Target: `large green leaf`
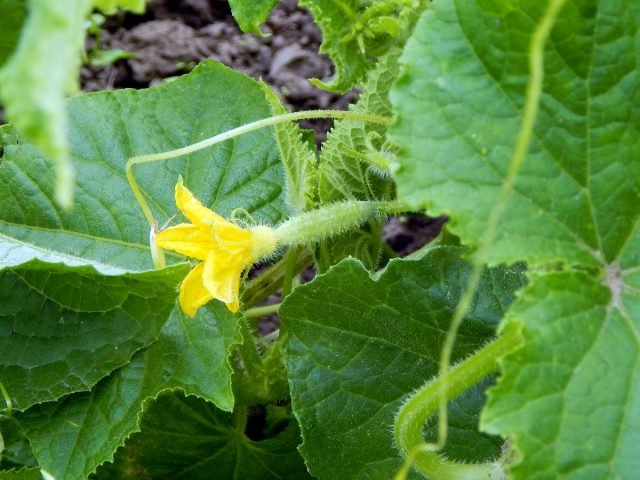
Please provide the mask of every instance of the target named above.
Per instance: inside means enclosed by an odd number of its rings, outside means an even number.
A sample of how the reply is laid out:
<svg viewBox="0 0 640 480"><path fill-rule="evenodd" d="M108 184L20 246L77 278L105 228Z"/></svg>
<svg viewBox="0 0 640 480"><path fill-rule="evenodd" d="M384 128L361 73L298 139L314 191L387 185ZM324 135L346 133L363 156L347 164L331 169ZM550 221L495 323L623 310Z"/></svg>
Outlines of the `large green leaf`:
<svg viewBox="0 0 640 480"><path fill-rule="evenodd" d="M60 401L37 405L17 416L31 443L34 454L40 465L56 478L65 479L85 478L104 462L112 459L114 452L130 434L138 430L138 417L146 400L155 397L162 391L177 388L191 395L196 395L211 401L223 410L230 411L233 406L231 379L232 369L229 363L230 350L239 340L237 320L224 305L217 303L201 308L195 318L188 318L176 308L164 327L159 340L144 351L137 354L130 363L99 383L91 392L74 394Z"/></svg>
<svg viewBox="0 0 640 480"><path fill-rule="evenodd" d="M640 50L640 37L636 34L640 5L635 2L567 1L556 21L544 51L544 76L540 106L526 160L508 200L487 255L490 262L527 260L539 268L507 322L523 329L524 346L504 359L500 385L492 391L483 424L489 431L513 438L516 458L512 472L514 479L569 478L635 478L639 466L632 432L640 430L640 398L637 378L640 336L639 286L640 146L634 139L640 126L638 90L640 74L635 67ZM398 118L392 138L404 146L398 178L399 197L437 213L451 214L451 229L465 241L476 247L503 183L521 120L529 71L531 36L539 21L545 5L529 3L513 8L512 2L442 1L424 14L403 56L404 73L392 95Z"/></svg>
<svg viewBox="0 0 640 480"><path fill-rule="evenodd" d="M0 141L6 149L0 168L0 190L5 193L0 199L0 266L18 265L34 258L71 265L91 265L106 274L146 270L152 267L148 248L149 226L134 198L125 177L125 163L130 156L169 150L187 145L251 121L271 116L271 107L258 83L213 61L207 61L190 74L168 84L140 91L126 90L85 95L72 99L68 104L70 123L69 135L77 178L76 202L72 211L63 211L53 203L53 174L36 148L20 140L10 128L0 129ZM285 215L283 175L275 133L269 129L264 129L187 156L162 162L140 166L135 172L151 208L161 225L176 212L172 191L180 174L184 177L186 185L206 204L225 216L240 207L248 211L258 222L273 224Z"/></svg>
<svg viewBox="0 0 640 480"><path fill-rule="evenodd" d="M0 0L0 67L12 53L17 45L19 37L26 15L26 0Z"/></svg>
<svg viewBox="0 0 640 480"><path fill-rule="evenodd" d="M57 399L72 392L87 391L99 380L129 361L132 355L155 340L173 307L177 285L185 272L184 268L176 267L149 273L116 277L99 276L91 267L76 271L26 270L0 272L0 379L13 401L16 409L25 409L36 403Z"/></svg>
<svg viewBox="0 0 640 480"><path fill-rule="evenodd" d="M607 286L582 273L562 272L535 278L510 311L509 322L521 324L525 342L523 348L506 357L502 364L504 375L496 388L492 389L487 411L483 413L483 427L496 433L513 435L516 440L515 449L519 454L512 472L513 479L633 479L640 470L637 436L640 426L640 402L637 395L640 390L640 297L637 292L621 288L613 295Z"/></svg>
<svg viewBox="0 0 640 480"><path fill-rule="evenodd" d="M311 478L307 473L304 463L296 448L300 442L298 429L294 421L276 436L259 441L253 441L243 433L242 414L235 413L231 415L200 399L173 393L161 396L149 406L140 422L141 431L130 438L124 448L118 451L114 463L106 465L97 472L96 479L127 480L165 478L191 480L208 480L212 478L246 480L294 480Z"/></svg>
<svg viewBox="0 0 640 480"><path fill-rule="evenodd" d="M508 201L488 257L493 262L522 260L590 265L613 261L636 226L640 208L637 198L640 187L640 148L635 133L640 124L640 98L634 94L640 83L640 71L635 68L640 47L640 37L634 33L640 19L640 3L577 0L567 2L552 32L544 54L545 74L540 107L526 161ZM402 58L405 70L391 96L398 116L391 137L402 146L400 171L396 175L399 196L417 206L427 206L433 214L451 214L450 229L472 245L483 233L486 221L503 183L520 124L528 75L529 40L546 2L532 2L516 9L510 1L491 2L439 0L424 14Z"/></svg>
<svg viewBox="0 0 640 480"><path fill-rule="evenodd" d="M439 355L452 313L467 281L470 266L460 258L461 248L436 248L417 261L392 261L377 279L372 279L360 263L354 260L345 260L308 284L297 288L284 302L279 312L288 337L286 362L290 380L293 410L300 423L304 442L300 449L311 473L322 479L347 478L391 479L402 463L392 439L394 415L405 397L437 373ZM473 307L460 330L454 354L455 360L464 358L492 337L496 325L524 280L520 269L498 268L484 271ZM476 388L451 409L451 426L470 448L453 447L445 452L463 461L481 460L499 454L499 441L477 432L478 413L483 403L482 391ZM465 413L474 417L471 422L464 418ZM336 463L336 458L349 460Z"/></svg>

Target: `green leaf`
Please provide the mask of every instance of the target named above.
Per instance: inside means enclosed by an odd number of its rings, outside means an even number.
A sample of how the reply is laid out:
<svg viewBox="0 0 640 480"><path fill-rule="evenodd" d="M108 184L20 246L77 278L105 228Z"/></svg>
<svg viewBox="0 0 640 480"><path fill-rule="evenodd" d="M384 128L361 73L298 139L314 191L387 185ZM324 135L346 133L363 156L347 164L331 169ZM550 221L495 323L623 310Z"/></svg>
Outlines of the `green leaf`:
<svg viewBox="0 0 640 480"><path fill-rule="evenodd" d="M262 34L260 26L267 18L272 9L278 2L278 0L229 0L229 4L233 15L238 24L244 32Z"/></svg>
<svg viewBox="0 0 640 480"><path fill-rule="evenodd" d="M23 468L25 469L16 470L0 471L0 480L42 480L43 478L39 469L35 468Z"/></svg>
<svg viewBox="0 0 640 480"><path fill-rule="evenodd" d="M23 25L26 14L26 0L0 0L0 65L1 67L14 50L17 44Z"/></svg>
<svg viewBox="0 0 640 480"><path fill-rule="evenodd" d="M609 3L603 0L568 1L553 29L544 53L545 73L541 103L526 161L509 198L488 255L489 262L527 261L593 265L614 259L635 227L640 211L637 193L640 188L640 146L631 132L638 124L639 99L634 93L640 83L640 72L635 67L640 38L630 33L638 24L640 5L634 2ZM529 39L546 4L533 2L514 10L508 2L474 2L443 0L425 12L402 58L404 73L391 94L398 120L391 131L393 140L403 146L397 180L399 197L417 206L427 207L432 214L450 214L452 231L472 246L480 239L503 182L520 124L528 75Z"/></svg>
<svg viewBox="0 0 640 480"><path fill-rule="evenodd" d="M0 349L3 353L0 359L0 379L13 401L15 409L23 410L37 403L56 399L73 392L90 390L97 381L128 362L134 353L155 340L173 307L176 289L185 272L183 267L176 267L159 271L118 277L99 276L91 267L76 271L24 270L0 272Z"/></svg>
<svg viewBox="0 0 640 480"><path fill-rule="evenodd" d="M229 415L200 399L173 393L161 396L151 404L141 419L141 432L134 435L128 440L124 448L117 452L114 464L109 464L100 469L94 478L115 480L163 478L195 480L217 478L245 480L289 479L294 480L310 478L296 448L299 443L299 431L294 421L276 436L259 441L250 440L242 430L243 424L234 424L239 414Z"/></svg>
<svg viewBox="0 0 640 480"><path fill-rule="evenodd" d="M336 121L334 128L328 134L320 155L318 174L318 194L321 205L344 200L369 200L389 198L392 188L388 171L375 164L375 157L392 155L390 147L385 141L387 126L346 119ZM383 221L373 220L356 231L325 242L316 253L318 267L321 272L325 271L332 265L349 256L353 256L363 262L369 269L374 270L379 262ZM370 72L357 103L349 107L351 111L391 117L391 109L388 97L388 92L399 71L397 63L399 52L394 50L380 59L375 69Z"/></svg>
<svg viewBox="0 0 640 480"><path fill-rule="evenodd" d="M640 255L639 146L632 133L639 128L637 91L640 75L635 67L640 41L633 31L637 28L640 6L636 2L568 1L553 27L544 52L544 79L539 109L526 161L509 196L488 255L490 263L524 258L540 268L507 319L505 328L522 328L524 340L522 348L504 357L502 377L484 413L483 427L512 439L516 457L512 472L513 479L574 478L633 478L638 472L637 445L632 433L640 429L640 397L638 393L639 340L638 275ZM400 198L452 216L451 229L466 242L477 245L503 183L522 116L530 59L529 43L545 6L532 3L513 10L508 2L441 1L424 14L403 56L404 72L392 96L399 118L393 130L393 140L405 145L397 178Z"/></svg>
<svg viewBox="0 0 640 480"><path fill-rule="evenodd" d="M406 2L395 0L301 0L300 5L307 7L313 14L323 34L323 42L319 51L328 54L334 62L336 72L333 79L328 84L318 80L311 80L314 84L328 90L345 92L362 81L366 75L375 65L375 58L383 55L394 45L401 44L412 29L413 21L428 3L420 0L407 7ZM392 24L398 28L389 28L384 26Z"/></svg>
<svg viewBox="0 0 640 480"><path fill-rule="evenodd" d="M66 479L85 478L104 462L112 459L114 452L131 433L139 430L137 423L145 401L168 389L180 389L190 395L196 395L211 401L223 410L230 411L233 406L231 379L232 369L229 363L230 352L240 338L237 329L237 319L220 302L201 308L195 318L188 318L176 308L163 329L159 340L144 351L137 354L130 363L99 383L91 392L74 394L60 401L37 405L17 416L29 439L39 464L57 478Z"/></svg>
<svg viewBox="0 0 640 480"><path fill-rule="evenodd" d="M282 157L282 161L286 175L287 187L287 204L293 212L300 212L317 204L317 170L316 166L317 158L314 149L316 145L304 141L302 131L296 123L292 122L275 125L274 129ZM262 84L265 92L266 99L270 102L273 116L287 113L278 97L266 84Z"/></svg>
<svg viewBox="0 0 640 480"><path fill-rule="evenodd" d="M344 93L363 81L368 73L376 64L376 58L384 55L395 45L402 45L410 32L419 13L429 3L422 0L413 1L410 5L404 0L301 0L300 5L309 8L324 36L320 52L325 53L334 61L336 73L328 84L318 79L312 79L311 83L325 89ZM247 32L260 33L259 25L265 21L277 0L229 0L233 15L243 30Z"/></svg>
<svg viewBox="0 0 640 480"><path fill-rule="evenodd" d="M117 49L102 50L98 49L93 51L90 53L89 64L94 67L103 67L112 65L119 60L135 58L137 56L133 53L122 49L116 48Z"/></svg>
<svg viewBox="0 0 640 480"><path fill-rule="evenodd" d="M0 472L14 468L19 469L23 467L35 467L37 464L33 456L29 442L26 438L20 426L14 418L5 416L0 416Z"/></svg>
<svg viewBox="0 0 640 480"><path fill-rule="evenodd" d="M116 13L117 9L121 9L135 13L143 13L145 9L145 0L92 0L95 7L110 15Z"/></svg>
<svg viewBox="0 0 640 480"><path fill-rule="evenodd" d="M384 155L390 147L385 142L387 127L358 120L343 119L336 122L323 145L319 161L318 190L321 203L329 203L349 199L365 200L382 198L390 187L388 180L388 173L372 164L370 157L377 154ZM388 117L392 115L388 93L399 71L398 61L399 51L394 51L381 59L374 70L369 75L357 102L349 107L351 111Z"/></svg>
<svg viewBox="0 0 640 480"><path fill-rule="evenodd" d="M148 248L149 226L125 179L125 163L130 156L170 150L187 145L249 122L271 116L271 107L259 83L212 61L206 61L192 72L168 84L140 91L124 90L79 96L69 101L70 139L77 176L77 193L73 211L64 211L53 203L53 175L37 149L21 140L10 128L0 128L0 140L6 149L0 168L0 191L12 194L0 196L0 267L19 265L33 258L52 263L59 262L69 265L91 265L104 274L118 274L124 271L144 271L153 268ZM264 129L187 156L138 167L134 173L156 218L162 224L176 213L174 187L180 174L185 178L185 183L198 198L221 214L227 216L236 208L243 207L260 223L275 224L287 213L284 198L284 181L278 146L273 129Z"/></svg>
<svg viewBox="0 0 640 480"><path fill-rule="evenodd" d="M506 357L502 363L503 375L497 387L490 391L490 400L483 415L483 427L495 433L508 434L516 438L517 463L512 469L512 478L533 480L557 478L576 479L634 478L640 468L640 460L637 454L637 433L640 428L640 402L638 398L640 355L640 297L636 291L626 289L615 276L608 279L619 287L613 295L607 286L583 273L575 272L560 272L535 277L509 312L507 324L522 328L525 346Z"/></svg>
<svg viewBox="0 0 640 480"><path fill-rule="evenodd" d="M52 159L56 167L56 202L66 208L71 207L73 196L73 172L66 133L68 124L65 109L64 95L76 89L77 79L85 32L84 22L92 4L92 0L63 0L52 2L45 0L30 0L28 17L24 25L18 46L0 71L0 97L4 104L7 117L26 139L35 143L48 158Z"/></svg>
<svg viewBox="0 0 640 480"><path fill-rule="evenodd" d="M461 248L435 248L418 261L392 261L377 279L372 279L360 263L354 260L345 260L308 284L298 287L285 301L279 311L288 338L287 359L293 409L301 427L304 442L300 449L312 474L320 478L392 478L403 462L393 444L392 429L395 414L406 395L437 374L440 351L452 313L467 282L470 266L460 258ZM496 325L524 280L521 269L500 267L484 271L475 302L459 333L454 354L454 361L464 358L492 337ZM445 453L466 455L461 460L470 461L497 455L500 449L495 440L477 432L476 423L482 401L482 389L469 391L470 397L451 407L451 428L476 445L468 450L455 448ZM476 418L470 423L463 418L465 402L473 407L468 411ZM335 458L348 458L349 462L336 462Z"/></svg>

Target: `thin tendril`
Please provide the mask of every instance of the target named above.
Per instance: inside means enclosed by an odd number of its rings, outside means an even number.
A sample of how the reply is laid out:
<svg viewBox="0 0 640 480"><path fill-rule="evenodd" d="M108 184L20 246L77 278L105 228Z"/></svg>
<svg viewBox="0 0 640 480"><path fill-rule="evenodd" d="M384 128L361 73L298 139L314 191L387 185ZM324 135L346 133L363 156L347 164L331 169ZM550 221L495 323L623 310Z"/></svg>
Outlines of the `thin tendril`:
<svg viewBox="0 0 640 480"><path fill-rule="evenodd" d="M508 198L512 192L519 173L524 163L532 135L543 86L544 68L544 47L555 20L565 0L550 0L544 15L533 34L530 45L529 66L530 74L526 92L526 101L521 124L516 143L505 179L495 204L489 215L486 228L481 238L477 252L474 256L472 269L465 292L454 313L441 353L439 365L439 376L445 378L449 369L455 337L465 315L473 300L487 256ZM441 450L446 443L448 418L447 417L447 383L442 381L439 396L438 442L431 447L435 450Z"/></svg>
<svg viewBox="0 0 640 480"><path fill-rule="evenodd" d="M274 116L249 123L187 146L173 150L154 154L135 156L128 159L125 166L127 180L133 193L145 216L153 233L156 223L155 218L133 173L133 167L137 165L171 159L190 154L233 138L267 127L291 121L322 118L360 120L366 122L388 125L393 121L389 118L373 114L349 111L329 110L316 110L288 113ZM156 267L164 266L156 263Z"/></svg>

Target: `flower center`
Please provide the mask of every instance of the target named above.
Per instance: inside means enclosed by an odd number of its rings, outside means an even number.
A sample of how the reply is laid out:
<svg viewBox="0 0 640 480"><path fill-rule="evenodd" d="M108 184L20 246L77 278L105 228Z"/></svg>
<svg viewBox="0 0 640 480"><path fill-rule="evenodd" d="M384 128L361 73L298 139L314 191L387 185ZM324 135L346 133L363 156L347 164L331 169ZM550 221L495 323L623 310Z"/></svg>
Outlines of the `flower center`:
<svg viewBox="0 0 640 480"><path fill-rule="evenodd" d="M255 260L271 255L275 250L277 246L277 238L275 232L272 228L265 226L257 226L250 229L253 236L253 242L252 255Z"/></svg>

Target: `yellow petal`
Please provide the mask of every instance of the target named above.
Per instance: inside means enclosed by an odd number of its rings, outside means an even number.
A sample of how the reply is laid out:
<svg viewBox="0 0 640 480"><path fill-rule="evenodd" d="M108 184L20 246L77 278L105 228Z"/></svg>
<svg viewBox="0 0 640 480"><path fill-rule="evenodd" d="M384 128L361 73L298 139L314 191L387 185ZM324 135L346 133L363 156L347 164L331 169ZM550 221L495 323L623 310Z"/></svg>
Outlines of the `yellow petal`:
<svg viewBox="0 0 640 480"><path fill-rule="evenodd" d="M245 252L236 253L223 250L217 250L209 255L204 263L203 282L208 291L213 297L222 301L228 304L237 305L239 301L239 289L241 273L250 261L249 255Z"/></svg>
<svg viewBox="0 0 640 480"><path fill-rule="evenodd" d="M232 223L225 220L224 223L218 222L213 225L212 232L214 240L218 247L226 250L233 251L243 250L247 248L252 248L253 242L254 240L251 231L244 229Z"/></svg>
<svg viewBox="0 0 640 480"><path fill-rule="evenodd" d="M196 199L190 191L184 185L181 177L175 187L175 198L176 204L183 214L194 224L198 226L212 226L218 222L229 223L225 219L203 205L200 201Z"/></svg>
<svg viewBox="0 0 640 480"><path fill-rule="evenodd" d="M187 315L194 317L198 309L207 303L213 298L209 292L205 287L203 283L203 279L204 263L199 263L196 267L191 270L187 275L180 286L179 301L181 308Z"/></svg>
<svg viewBox="0 0 640 480"><path fill-rule="evenodd" d="M239 298L236 298L234 302L228 303L226 303L227 308L233 313L234 313L238 312L239 308Z"/></svg>
<svg viewBox="0 0 640 480"><path fill-rule="evenodd" d="M168 228L157 233L155 239L157 245L161 248L174 251L183 255L201 260L206 260L208 253L214 248L213 237L192 224L179 224L179 225Z"/></svg>

